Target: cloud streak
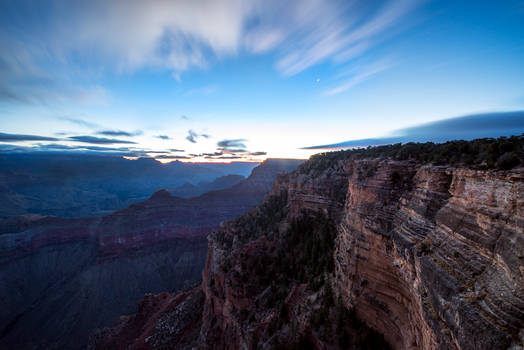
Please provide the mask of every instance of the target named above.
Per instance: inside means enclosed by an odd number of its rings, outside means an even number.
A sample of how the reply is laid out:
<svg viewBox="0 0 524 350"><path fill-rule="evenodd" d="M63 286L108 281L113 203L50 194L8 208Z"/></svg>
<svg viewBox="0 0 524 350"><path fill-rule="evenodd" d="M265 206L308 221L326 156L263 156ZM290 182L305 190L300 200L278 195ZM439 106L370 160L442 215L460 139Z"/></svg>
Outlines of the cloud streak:
<svg viewBox="0 0 524 350"><path fill-rule="evenodd" d="M471 140L477 138L485 138L516 135L520 135L524 133L524 111L507 112L478 114L446 119L415 126L398 130L387 136L383 137L353 140L337 143L324 145L304 147L303 149L341 149L383 145L396 143L417 142L444 142L452 140Z"/></svg>
<svg viewBox="0 0 524 350"><path fill-rule="evenodd" d="M344 92L365 81L371 78L377 74L390 68L392 65L391 63L384 61L379 61L363 67L356 69L355 68L350 71L350 77L343 82L338 86L326 91L324 94L328 96L338 94Z"/></svg>
<svg viewBox="0 0 524 350"><path fill-rule="evenodd" d="M67 117L62 117L61 120L67 121L76 125L78 125L87 128L95 129L100 127L98 124L88 121L82 119Z"/></svg>
<svg viewBox="0 0 524 350"><path fill-rule="evenodd" d="M68 152L83 152L110 153L113 155L116 153L120 155L134 155L138 153L144 153L143 151L131 149L127 147L106 147L100 146L78 145L66 145L54 143L49 144L38 144L29 147L25 146L18 146L10 144L0 144L0 153L23 153L46 152L59 152L63 153Z"/></svg>
<svg viewBox="0 0 524 350"><path fill-rule="evenodd" d="M72 141L85 143L94 144L136 144L136 142L134 142L126 140L114 139L102 138L91 136L72 136L67 138L67 140Z"/></svg>
<svg viewBox="0 0 524 350"><path fill-rule="evenodd" d="M58 141L59 139L53 137L49 137L36 135L16 134L0 133L0 142L14 142L35 141Z"/></svg>
<svg viewBox="0 0 524 350"><path fill-rule="evenodd" d="M162 155L154 156L155 159L190 159L193 157L188 156L172 155L164 154Z"/></svg>
<svg viewBox="0 0 524 350"><path fill-rule="evenodd" d="M35 16L32 7L14 3L6 5L1 18L4 27L0 31L0 100L25 103L39 101L75 102L81 104L108 104L111 96L104 87L93 83L92 78L108 68L118 72L133 72L140 69L152 68L170 71L175 78L188 69L209 67L216 61L243 54L255 55L272 53L276 58L275 67L283 76L293 76L315 65L329 61L340 64L360 56L390 36L407 22L407 16L426 0L380 0L376 2L350 2L342 0L304 0L300 1L256 0L104 1L96 0L88 2L72 1L58 1L41 8L42 16ZM217 88L211 85L188 91L185 95L210 94ZM90 67L78 61L77 57L90 57Z"/></svg>
<svg viewBox="0 0 524 350"><path fill-rule="evenodd" d="M132 132L128 132L120 130L104 130L96 132L97 135L110 136L116 137L121 136L129 137L138 136L143 134L143 132L139 130Z"/></svg>

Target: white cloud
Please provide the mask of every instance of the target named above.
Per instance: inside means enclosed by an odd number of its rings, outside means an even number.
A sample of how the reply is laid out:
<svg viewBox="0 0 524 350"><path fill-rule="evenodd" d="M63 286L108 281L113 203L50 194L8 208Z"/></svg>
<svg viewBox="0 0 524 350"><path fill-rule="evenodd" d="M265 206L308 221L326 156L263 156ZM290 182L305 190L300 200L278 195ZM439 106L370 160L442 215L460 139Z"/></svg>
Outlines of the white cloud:
<svg viewBox="0 0 524 350"><path fill-rule="evenodd" d="M182 0L170 1L112 0L72 1L58 0L49 4L49 10L39 17L30 16L33 11L30 6L15 9L27 15L12 16L6 15L9 22L0 31L0 72L4 77L0 85L0 99L22 100L26 96L39 96L43 99L59 99L68 91L78 90L78 94L67 99L107 103L108 95L92 78L105 70L129 72L146 68L168 70L174 78L180 81L182 73L190 69L210 67L215 61L242 54L260 54L272 52L278 57L274 67L283 75L292 76L320 63L328 61L339 64L360 56L380 41L423 0L382 0L379 6L364 1L326 0ZM21 35L12 35L13 29L24 28ZM55 89L50 88L51 82L63 86Z"/></svg>
<svg viewBox="0 0 524 350"><path fill-rule="evenodd" d="M120 0L111 1L96 0L73 7L72 15L66 20L57 19L60 24L54 35L58 37L56 51L84 50L93 48L103 58L113 59L121 70L133 70L148 66L158 67L172 70L176 75L191 68L207 67L214 60L237 54L243 50L257 54L275 50L282 56L275 65L283 75L293 75L327 59L335 58L339 61L344 61L359 55L372 46L378 36L393 26L422 0L386 0L377 9L364 2L353 1L323 0L280 1L276 0L196 0L161 1Z"/></svg>
<svg viewBox="0 0 524 350"><path fill-rule="evenodd" d="M277 67L284 75L294 75L314 65L333 58L336 63L343 62L361 55L378 41L378 37L397 23L404 16L416 7L420 0L393 0L385 3L376 13L366 16L363 9L359 10L354 6L348 9L335 6L322 5L317 8L314 4L310 7L317 16L303 16L300 25L309 31L297 47L277 62ZM316 4L316 0L311 2Z"/></svg>
<svg viewBox="0 0 524 350"><path fill-rule="evenodd" d="M91 1L81 8L75 7L73 17L60 28L57 34L65 39L60 44L65 43L67 50L82 50L88 47L96 47L103 58L116 59L121 70L132 70L148 66L164 68L179 72L194 67L205 67L208 63L208 55L221 57L237 53L241 41L244 24L253 6L253 1L235 0L193 0L159 1L117 0L115 1ZM76 35L73 40L69 40L72 26Z"/></svg>
<svg viewBox="0 0 524 350"><path fill-rule="evenodd" d="M392 63L386 60L383 60L361 67L354 68L342 74L343 75L350 75L350 78L347 79L342 83L336 87L329 90L325 92L325 95L333 95L338 94L344 92L361 83L369 79L375 75L379 73L392 67Z"/></svg>
<svg viewBox="0 0 524 350"><path fill-rule="evenodd" d="M280 30L276 29L268 28L263 29L254 30L246 34L244 41L247 50L253 53L257 54L264 53L275 48L284 38L284 34Z"/></svg>

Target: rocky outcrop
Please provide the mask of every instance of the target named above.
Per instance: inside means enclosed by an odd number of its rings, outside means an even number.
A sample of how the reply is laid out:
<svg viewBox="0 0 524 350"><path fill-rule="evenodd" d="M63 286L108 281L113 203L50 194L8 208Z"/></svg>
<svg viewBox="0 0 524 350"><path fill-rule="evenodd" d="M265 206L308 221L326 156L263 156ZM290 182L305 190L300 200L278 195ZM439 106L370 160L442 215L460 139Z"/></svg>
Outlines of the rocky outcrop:
<svg viewBox="0 0 524 350"><path fill-rule="evenodd" d="M375 164L364 161L353 162L344 217L339 226L336 255L337 262L335 282L346 303L354 307L359 317L385 335L390 344L399 349L505 349L513 342L518 343L523 324L524 300L523 260L524 242L524 177L522 169L510 172L479 171L384 161ZM355 168L374 167L374 176L361 178Z"/></svg>
<svg viewBox="0 0 524 350"><path fill-rule="evenodd" d="M139 300L147 293L172 292L177 291L200 280L205 261L207 244L206 236L221 223L241 215L259 203L267 193L278 173L296 168L301 161L289 160L268 160L261 165L259 170L240 183L228 189L209 192L199 197L185 199L172 196L163 190L157 192L147 200L101 218L67 219L51 217L8 220L0 223L0 298L3 306L0 310L0 344L12 348L80 348L85 346L90 330L112 325L119 315L133 313Z"/></svg>
<svg viewBox="0 0 524 350"><path fill-rule="evenodd" d="M202 304L204 300L204 296L199 287L189 291L180 293L175 296L168 293L163 293L156 295L149 294L140 302L138 312L134 315L121 317L118 326L113 329L106 329L99 331L92 336L88 345L88 349L104 348L117 350L122 349L140 349L172 347L190 349L196 347L202 316Z"/></svg>
<svg viewBox="0 0 524 350"><path fill-rule="evenodd" d="M271 193L258 208L224 226L208 237L209 245L201 290L205 296L199 333L195 342L202 348L246 349L301 348L386 348L379 335L394 349L519 349L523 348L524 292L524 168L509 170L476 170L461 167L425 165L421 162L380 157L369 158L352 154L344 157L319 156L291 174L278 177ZM178 336L172 331L169 343L176 348ZM151 343L139 344L149 349L162 348ZM148 337L158 333L152 329Z"/></svg>

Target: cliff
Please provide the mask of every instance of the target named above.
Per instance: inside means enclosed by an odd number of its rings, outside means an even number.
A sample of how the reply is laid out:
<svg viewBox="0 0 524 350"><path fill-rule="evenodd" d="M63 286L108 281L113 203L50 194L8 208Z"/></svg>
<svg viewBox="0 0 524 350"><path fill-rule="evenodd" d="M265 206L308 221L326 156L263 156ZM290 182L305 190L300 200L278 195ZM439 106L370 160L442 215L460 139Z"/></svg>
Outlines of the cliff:
<svg viewBox="0 0 524 350"><path fill-rule="evenodd" d="M368 349L523 349L524 293L524 169L522 156L509 170L479 169L457 165L432 165L415 157L404 159L373 154L369 151L318 155L293 173L278 177L270 194L260 206L241 217L224 225L210 236L202 286L189 293L196 302L190 303L193 317L184 318L185 312L177 307L133 316L117 328L101 332L91 343L91 348L138 349L160 349L167 345L174 348L272 349L276 348L319 349L359 348ZM126 337L125 329L132 329L134 337Z"/></svg>
<svg viewBox="0 0 524 350"><path fill-rule="evenodd" d="M277 174L294 169L303 161L291 160L267 160L248 178L230 188L209 192L201 196L187 199L172 196L165 190L158 191L147 200L101 218L73 219L46 217L17 218L0 222L0 301L0 348L35 349L59 348L63 349L84 348L89 334L93 329L111 326L119 315L136 312L138 302L146 293L175 292L199 282L205 262L207 245L206 236L221 223L241 215L259 203L269 191Z"/></svg>

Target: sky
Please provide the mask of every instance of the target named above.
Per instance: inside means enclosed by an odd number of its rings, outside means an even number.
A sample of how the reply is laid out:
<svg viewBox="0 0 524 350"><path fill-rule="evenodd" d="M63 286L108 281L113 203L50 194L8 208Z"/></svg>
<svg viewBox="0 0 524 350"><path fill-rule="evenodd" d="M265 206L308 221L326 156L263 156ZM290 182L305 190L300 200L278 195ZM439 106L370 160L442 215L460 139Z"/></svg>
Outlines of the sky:
<svg viewBox="0 0 524 350"><path fill-rule="evenodd" d="M523 125L524 89L524 1L460 1L400 0L396 1L320 0L282 1L273 0L85 1L16 1L0 0L0 151L69 151L118 152L132 156L152 156L159 160L206 161L261 160L267 157L307 158L324 145L339 145L354 140L373 140L390 137L400 130L413 130L446 119L477 115L498 119L508 111L518 122L510 129L498 131L490 136L512 133ZM471 123L451 123L453 137L467 136ZM450 131L436 128L435 133Z"/></svg>

